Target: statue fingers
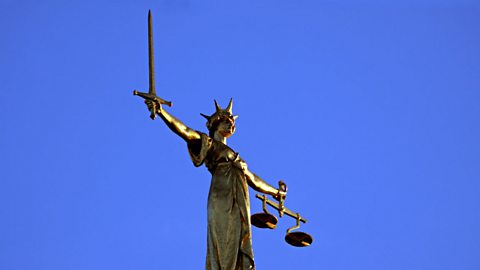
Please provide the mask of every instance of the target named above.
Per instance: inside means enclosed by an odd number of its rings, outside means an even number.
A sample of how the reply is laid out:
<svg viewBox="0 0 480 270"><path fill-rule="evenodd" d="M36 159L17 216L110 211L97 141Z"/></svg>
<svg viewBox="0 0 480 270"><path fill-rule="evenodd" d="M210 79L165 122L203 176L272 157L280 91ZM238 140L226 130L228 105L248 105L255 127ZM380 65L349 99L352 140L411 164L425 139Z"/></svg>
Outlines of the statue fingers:
<svg viewBox="0 0 480 270"><path fill-rule="evenodd" d="M146 104L149 111L153 109L151 108L158 107L153 101L149 100L146 99L145 101L145 105Z"/></svg>
<svg viewBox="0 0 480 270"><path fill-rule="evenodd" d="M284 200L285 200L287 192L283 190L279 189L278 189L276 194L273 196L275 200L276 199L277 201Z"/></svg>

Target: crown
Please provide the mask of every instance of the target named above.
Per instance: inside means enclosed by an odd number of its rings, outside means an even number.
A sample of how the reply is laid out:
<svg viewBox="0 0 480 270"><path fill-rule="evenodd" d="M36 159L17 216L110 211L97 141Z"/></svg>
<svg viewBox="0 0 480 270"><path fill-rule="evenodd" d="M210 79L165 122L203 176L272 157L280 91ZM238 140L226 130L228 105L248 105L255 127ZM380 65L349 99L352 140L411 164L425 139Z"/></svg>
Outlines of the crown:
<svg viewBox="0 0 480 270"><path fill-rule="evenodd" d="M220 120L224 118L229 118L235 121L238 117L238 115L232 115L232 111L233 99L231 98L229 103L227 107L223 109L219 106L216 100L214 100L216 110L215 113L210 116L201 113L202 116L207 119L207 124L206 122L207 127L209 130L213 127L214 127L216 123Z"/></svg>

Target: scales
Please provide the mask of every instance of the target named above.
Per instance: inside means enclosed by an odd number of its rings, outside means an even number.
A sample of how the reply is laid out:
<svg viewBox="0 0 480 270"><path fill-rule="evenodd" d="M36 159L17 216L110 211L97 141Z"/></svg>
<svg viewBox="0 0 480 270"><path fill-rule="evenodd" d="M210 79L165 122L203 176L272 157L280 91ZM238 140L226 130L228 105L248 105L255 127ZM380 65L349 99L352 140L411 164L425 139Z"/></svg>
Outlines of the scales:
<svg viewBox="0 0 480 270"><path fill-rule="evenodd" d="M266 195L261 195L257 194L256 198L262 200L263 208L263 213L258 213L251 216L251 224L259 228L275 229L278 219L267 210L267 204L276 209L281 217L285 214L296 219L296 225L288 229L286 233L285 240L290 245L297 247L304 247L308 246L312 244L313 240L312 236L304 232L291 232L299 228L300 228L300 222L306 223L307 221L305 218L301 217L299 213L295 213L292 211L284 207L284 197L280 197L278 203L267 199ZM280 189L286 192L287 191L287 187L285 183L279 180L279 189Z"/></svg>

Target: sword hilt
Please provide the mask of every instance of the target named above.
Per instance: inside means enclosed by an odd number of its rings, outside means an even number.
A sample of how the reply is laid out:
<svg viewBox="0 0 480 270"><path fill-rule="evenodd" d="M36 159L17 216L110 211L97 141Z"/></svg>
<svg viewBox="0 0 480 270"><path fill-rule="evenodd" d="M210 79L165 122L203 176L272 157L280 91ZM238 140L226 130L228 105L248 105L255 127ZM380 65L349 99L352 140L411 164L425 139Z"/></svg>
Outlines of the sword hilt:
<svg viewBox="0 0 480 270"><path fill-rule="evenodd" d="M153 121L156 117L156 111L157 107L156 105L157 103L161 105L162 104L166 105L169 107L173 106L171 101L167 101L161 98L160 98L153 94L145 93L134 90L133 93L133 95L139 96L145 99L145 100L149 100L154 102L152 107L150 111L151 111L150 117Z"/></svg>
<svg viewBox="0 0 480 270"><path fill-rule="evenodd" d="M153 103L153 105L150 111L151 112L150 117L152 120L155 120L156 116L156 110L157 108L156 103Z"/></svg>

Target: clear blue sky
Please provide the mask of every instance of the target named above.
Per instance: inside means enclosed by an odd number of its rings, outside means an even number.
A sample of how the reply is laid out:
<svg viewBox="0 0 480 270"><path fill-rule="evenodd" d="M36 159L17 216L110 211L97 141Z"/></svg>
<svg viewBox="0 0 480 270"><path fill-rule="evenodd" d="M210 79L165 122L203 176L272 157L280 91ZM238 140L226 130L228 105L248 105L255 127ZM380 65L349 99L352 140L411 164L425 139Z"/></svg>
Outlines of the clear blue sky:
<svg viewBox="0 0 480 270"><path fill-rule="evenodd" d="M309 0L202 1L184 0L142 1L28 1L0 0L0 270L203 269L206 251L206 207L210 176L205 167L195 168L189 160L185 143L170 132L159 120L151 121L141 99L132 95L132 89L148 90L147 11L152 8L154 22L156 79L158 95L175 103L169 111L195 129L206 131L204 119L198 113L212 114L214 97L225 107L230 97L234 99L234 113L239 114L237 132L228 142L248 163L250 169L274 185L281 178L290 186L286 206L304 215L310 221L301 227L316 239L310 248L297 249L284 243L284 231L295 222L289 218L282 218L276 231L253 230L253 244L258 269L354 269L377 270L448 269L479 270L480 264L480 2L472 0L343 1ZM261 209L259 200L251 199L253 214Z"/></svg>

